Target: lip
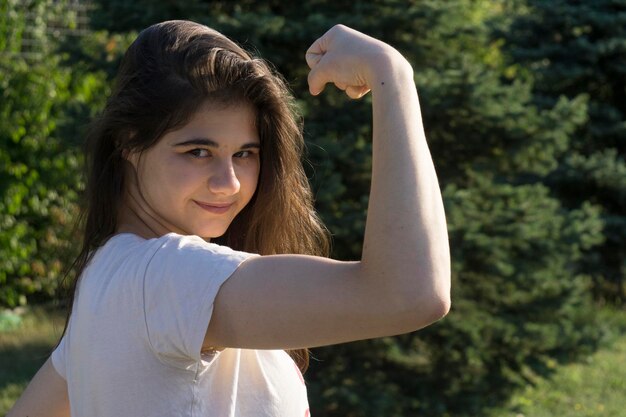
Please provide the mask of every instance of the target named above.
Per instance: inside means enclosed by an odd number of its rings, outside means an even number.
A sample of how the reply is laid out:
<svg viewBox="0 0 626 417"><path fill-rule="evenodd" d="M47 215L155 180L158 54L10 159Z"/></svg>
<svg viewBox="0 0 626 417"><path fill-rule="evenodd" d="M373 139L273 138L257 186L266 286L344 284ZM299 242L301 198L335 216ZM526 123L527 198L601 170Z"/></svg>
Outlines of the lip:
<svg viewBox="0 0 626 417"><path fill-rule="evenodd" d="M193 200L199 207L209 212L216 214L222 214L228 212L233 205L235 203L217 203L211 204L201 203L195 200Z"/></svg>

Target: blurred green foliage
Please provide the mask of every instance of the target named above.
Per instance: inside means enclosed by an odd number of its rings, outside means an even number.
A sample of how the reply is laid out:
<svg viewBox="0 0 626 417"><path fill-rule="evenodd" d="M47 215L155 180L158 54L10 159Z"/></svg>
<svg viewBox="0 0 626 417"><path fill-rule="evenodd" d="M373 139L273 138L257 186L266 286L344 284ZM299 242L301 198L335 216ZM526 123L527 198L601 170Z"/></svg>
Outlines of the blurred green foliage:
<svg viewBox="0 0 626 417"><path fill-rule="evenodd" d="M313 412L322 416L471 416L503 402L514 388L552 371L554 361L568 361L594 348L600 336L590 294L604 286L614 287L624 275L624 184L623 114L618 97L606 92L624 88L623 69L607 58L602 80L591 90L595 61L588 61L542 33L547 25L568 12L580 2L453 0L314 1L297 3L273 1L216 2L199 0L179 2L99 0L91 16L93 33L79 40L61 41L46 59L33 64L3 58L2 94L0 136L2 143L0 173L0 262L11 261L0 268L2 304L13 305L54 295L58 248L71 248L66 220L75 214L81 159L78 147L83 125L101 108L123 52L139 30L158 21L181 18L199 21L219 30L270 60L291 85L304 117L308 154L307 168L319 210L334 236L334 258L357 259L360 255L371 173L371 98L353 102L329 86L321 96L308 95L304 54L311 42L336 23L342 23L387 42L402 52L413 65L427 136L444 195L453 261L453 305L451 313L440 323L416 333L317 349L307 378ZM579 60L577 73L590 76L570 84L570 73L550 73L544 59L557 63L560 56ZM618 30L595 46L624 59L618 52L626 36ZM586 26L563 33L575 33L579 44L592 49ZM0 23L0 30L19 28L20 14L9 14L11 21ZM594 19L609 9L587 5ZM624 17L626 7L613 2L613 14ZM42 288L23 286L24 276ZM41 262L40 274L34 275L32 262ZM0 43L9 44L11 36L0 36ZM605 135L596 148L594 135ZM610 129L599 115L613 120ZM543 52L536 52L536 42L543 42ZM52 233L57 246L45 242Z"/></svg>
<svg viewBox="0 0 626 417"><path fill-rule="evenodd" d="M78 193L81 186L80 171L82 159L77 146L81 132L80 127L103 88L103 77L95 73L80 73L60 64L63 56L56 51L58 44L47 29L46 23L55 18L59 24L71 25L71 18L62 13L61 2L42 0L25 3L12 0L3 0L0 4L0 147L0 305L10 307L48 300L57 294L58 283L69 254L73 251L71 222L76 215ZM28 54L24 51L25 39L29 41Z"/></svg>
<svg viewBox="0 0 626 417"><path fill-rule="evenodd" d="M567 153L558 158L558 166L542 180L567 207L579 207L589 201L603 208L602 215L604 243L595 247L586 258L584 269L594 280L594 292L597 299L619 304L626 303L626 167L626 5L621 0L600 0L592 2L528 0L526 11L517 14L508 31L501 34L506 41L504 47L510 56L509 60L532 69L535 80L533 91L534 102L541 108L550 107L563 97L584 99L589 103L585 112L588 122L581 125L574 133Z"/></svg>

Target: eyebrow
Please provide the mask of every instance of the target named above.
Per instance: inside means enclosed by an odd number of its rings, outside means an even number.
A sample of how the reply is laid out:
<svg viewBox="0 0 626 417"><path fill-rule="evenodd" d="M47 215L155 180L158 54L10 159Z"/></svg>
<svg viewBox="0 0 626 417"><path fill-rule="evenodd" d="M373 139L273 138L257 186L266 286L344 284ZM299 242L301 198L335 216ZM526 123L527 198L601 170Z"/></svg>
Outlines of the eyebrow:
<svg viewBox="0 0 626 417"><path fill-rule="evenodd" d="M210 147L215 148L219 148L219 144L215 141L211 139L207 138L194 138L171 145L174 147L179 147L197 145ZM241 146L240 149L246 149L255 148L260 149L260 144L257 142L249 142L251 143L246 143Z"/></svg>

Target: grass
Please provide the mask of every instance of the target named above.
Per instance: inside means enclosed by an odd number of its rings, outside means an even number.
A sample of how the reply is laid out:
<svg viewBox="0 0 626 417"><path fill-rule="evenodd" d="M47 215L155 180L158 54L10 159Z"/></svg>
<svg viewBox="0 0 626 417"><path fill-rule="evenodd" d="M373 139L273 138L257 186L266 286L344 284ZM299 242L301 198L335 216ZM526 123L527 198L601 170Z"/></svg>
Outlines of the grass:
<svg viewBox="0 0 626 417"><path fill-rule="evenodd" d="M47 359L62 332L65 318L63 314L48 307L39 307L29 308L23 318L22 324L18 329L0 332L0 415L5 415L25 388L30 380Z"/></svg>
<svg viewBox="0 0 626 417"><path fill-rule="evenodd" d="M492 410L488 417L626 417L626 311L605 309L600 314L605 327L611 330L600 349L580 362L560 366L551 378L541 380L533 386L528 386L514 395L505 407Z"/></svg>
<svg viewBox="0 0 626 417"><path fill-rule="evenodd" d="M600 349L581 362L560 366L550 379L545 379L516 393L505 406L491 411L486 417L626 417L625 401L626 385L626 311L604 309L601 314L605 327L611 331ZM0 332L0 415L5 415L39 368L46 360L62 331L64 322L64 314L45 307L34 307L24 315L22 327L14 330Z"/></svg>

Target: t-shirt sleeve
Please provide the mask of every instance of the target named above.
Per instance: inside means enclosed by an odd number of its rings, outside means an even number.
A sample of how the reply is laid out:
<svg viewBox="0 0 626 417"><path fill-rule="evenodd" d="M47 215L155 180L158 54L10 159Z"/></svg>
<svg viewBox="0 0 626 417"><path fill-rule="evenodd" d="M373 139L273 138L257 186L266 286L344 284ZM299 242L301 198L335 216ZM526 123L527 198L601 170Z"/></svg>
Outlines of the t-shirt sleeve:
<svg viewBox="0 0 626 417"><path fill-rule="evenodd" d="M207 242L195 236L165 235L163 243L156 251L146 268L143 283L144 311L149 343L157 356L163 361L172 365L185 368L201 360L201 350L205 334L212 314L214 300L220 287L246 258L257 255L233 250L227 247Z"/></svg>
<svg viewBox="0 0 626 417"><path fill-rule="evenodd" d="M62 338L59 344L51 354L51 359L53 366L58 374L65 379L67 379L66 376L66 340L68 336L67 332Z"/></svg>

